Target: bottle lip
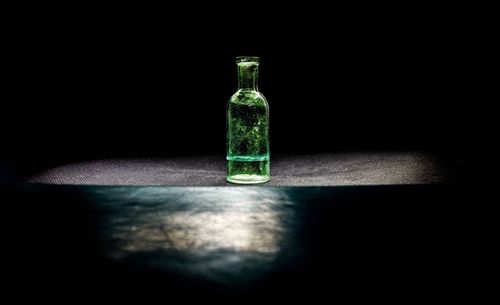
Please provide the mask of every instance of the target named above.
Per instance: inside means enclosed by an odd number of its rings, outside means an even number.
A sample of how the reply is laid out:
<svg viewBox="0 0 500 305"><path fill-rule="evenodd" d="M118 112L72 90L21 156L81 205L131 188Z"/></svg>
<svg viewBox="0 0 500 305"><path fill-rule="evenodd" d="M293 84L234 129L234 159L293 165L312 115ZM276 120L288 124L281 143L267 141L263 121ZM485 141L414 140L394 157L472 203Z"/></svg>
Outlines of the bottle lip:
<svg viewBox="0 0 500 305"><path fill-rule="evenodd" d="M260 62L260 58L255 56L240 56L236 57L236 61L237 65L238 63L247 62L258 63Z"/></svg>

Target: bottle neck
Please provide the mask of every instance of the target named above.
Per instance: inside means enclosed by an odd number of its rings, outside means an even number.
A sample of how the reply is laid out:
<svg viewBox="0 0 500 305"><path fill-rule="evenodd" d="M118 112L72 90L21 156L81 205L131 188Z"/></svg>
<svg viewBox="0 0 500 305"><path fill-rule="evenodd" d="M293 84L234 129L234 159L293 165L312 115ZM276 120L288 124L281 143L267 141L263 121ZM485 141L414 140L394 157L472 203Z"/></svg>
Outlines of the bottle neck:
<svg viewBox="0 0 500 305"><path fill-rule="evenodd" d="M251 90L256 91L258 90L257 86L258 76L258 63L254 62L242 62L238 64L238 90Z"/></svg>

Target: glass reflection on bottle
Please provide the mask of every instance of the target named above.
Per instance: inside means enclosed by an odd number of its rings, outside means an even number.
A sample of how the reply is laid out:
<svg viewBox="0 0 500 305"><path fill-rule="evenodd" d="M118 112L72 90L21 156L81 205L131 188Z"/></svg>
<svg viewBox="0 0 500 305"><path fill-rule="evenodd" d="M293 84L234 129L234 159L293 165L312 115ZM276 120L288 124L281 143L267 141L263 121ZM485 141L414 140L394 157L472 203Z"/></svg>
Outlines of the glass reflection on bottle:
<svg viewBox="0 0 500 305"><path fill-rule="evenodd" d="M227 180L230 182L244 184L262 183L270 180L269 123L269 106L264 96L259 92L257 86L259 61L259 57L251 57L243 56L237 58L236 62L238 67L238 91L230 98L227 109Z"/></svg>

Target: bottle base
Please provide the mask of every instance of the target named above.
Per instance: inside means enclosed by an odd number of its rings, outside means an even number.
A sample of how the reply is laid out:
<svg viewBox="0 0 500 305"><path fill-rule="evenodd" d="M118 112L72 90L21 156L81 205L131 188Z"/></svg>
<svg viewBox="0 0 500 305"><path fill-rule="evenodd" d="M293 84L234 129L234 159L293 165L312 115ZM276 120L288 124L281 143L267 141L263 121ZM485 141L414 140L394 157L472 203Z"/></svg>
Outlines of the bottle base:
<svg viewBox="0 0 500 305"><path fill-rule="evenodd" d="M253 175L245 174L239 174L241 175L227 176L226 179L227 181L232 183L239 184L255 184L264 183L270 181L270 177L268 176Z"/></svg>

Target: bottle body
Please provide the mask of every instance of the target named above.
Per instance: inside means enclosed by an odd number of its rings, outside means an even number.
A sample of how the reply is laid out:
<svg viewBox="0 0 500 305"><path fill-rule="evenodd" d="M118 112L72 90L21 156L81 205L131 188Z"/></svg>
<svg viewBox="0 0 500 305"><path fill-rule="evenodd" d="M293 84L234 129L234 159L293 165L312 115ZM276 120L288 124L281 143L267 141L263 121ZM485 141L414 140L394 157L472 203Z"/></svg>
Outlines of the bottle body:
<svg viewBox="0 0 500 305"><path fill-rule="evenodd" d="M256 89L256 70L258 66L253 62L244 61L240 63L237 62L239 67L240 89L229 99L227 110L227 180L230 182L244 184L262 183L270 180L269 124L269 106L264 96ZM250 82L242 84L242 80Z"/></svg>

